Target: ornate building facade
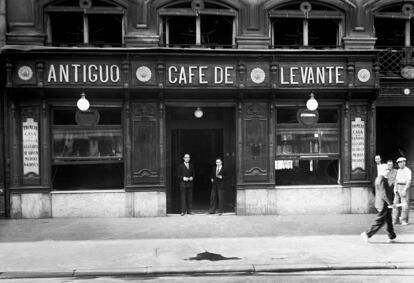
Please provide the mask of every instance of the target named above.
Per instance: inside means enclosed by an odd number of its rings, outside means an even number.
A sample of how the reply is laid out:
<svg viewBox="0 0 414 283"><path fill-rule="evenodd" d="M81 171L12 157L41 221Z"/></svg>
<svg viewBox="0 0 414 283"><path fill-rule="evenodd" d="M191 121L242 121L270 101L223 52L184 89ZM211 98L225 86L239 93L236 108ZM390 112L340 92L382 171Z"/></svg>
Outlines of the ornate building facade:
<svg viewBox="0 0 414 283"><path fill-rule="evenodd" d="M222 157L229 174L225 196L225 210L240 215L269 214L368 213L372 206L373 158L379 152L384 160L406 155L410 167L414 159L413 96L414 63L412 57L412 26L413 2L385 0L333 0L327 1L251 0L2 0L0 6L0 21L2 41L1 152L0 177L4 211L11 218L74 217L121 217L162 216L179 211L179 190L176 169L185 153L189 153L197 173L194 182L194 210L207 213L210 191L210 172L217 156Z"/></svg>

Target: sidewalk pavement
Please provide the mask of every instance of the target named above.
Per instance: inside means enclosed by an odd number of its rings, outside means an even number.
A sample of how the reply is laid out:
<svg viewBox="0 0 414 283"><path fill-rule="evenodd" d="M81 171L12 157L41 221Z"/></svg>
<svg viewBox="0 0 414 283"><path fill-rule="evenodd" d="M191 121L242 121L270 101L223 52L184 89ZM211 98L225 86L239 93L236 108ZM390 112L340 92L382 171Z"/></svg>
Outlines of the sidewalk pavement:
<svg viewBox="0 0 414 283"><path fill-rule="evenodd" d="M192 216L173 216L156 218L68 219L14 220L0 220L0 279L11 278L107 276L127 275L144 276L157 276L177 274L235 273L314 271L356 269L414 269L414 225L396 226L398 243L388 244L386 234L382 230L367 243L362 241L359 234L367 228L374 218L374 214L344 215L249 216L236 216L232 213L221 216L200 214Z"/></svg>

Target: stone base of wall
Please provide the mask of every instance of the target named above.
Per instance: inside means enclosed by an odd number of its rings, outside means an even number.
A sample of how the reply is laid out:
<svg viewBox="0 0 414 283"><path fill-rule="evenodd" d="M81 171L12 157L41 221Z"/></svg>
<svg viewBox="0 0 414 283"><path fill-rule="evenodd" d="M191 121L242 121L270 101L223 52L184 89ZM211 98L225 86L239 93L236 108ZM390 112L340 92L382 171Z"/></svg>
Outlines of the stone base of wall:
<svg viewBox="0 0 414 283"><path fill-rule="evenodd" d="M237 214L242 215L257 215L276 214L280 215L297 214L328 214L365 213L370 213L373 202L373 196L370 188L362 187L320 186L305 186L303 187L280 187L272 189L246 189L237 191Z"/></svg>
<svg viewBox="0 0 414 283"><path fill-rule="evenodd" d="M35 193L11 194L11 218L58 218L62 217L69 218L73 217L77 218L88 217L133 217L156 216L166 216L166 196L165 192L128 192L116 190L109 190L107 191L65 191L46 193Z"/></svg>

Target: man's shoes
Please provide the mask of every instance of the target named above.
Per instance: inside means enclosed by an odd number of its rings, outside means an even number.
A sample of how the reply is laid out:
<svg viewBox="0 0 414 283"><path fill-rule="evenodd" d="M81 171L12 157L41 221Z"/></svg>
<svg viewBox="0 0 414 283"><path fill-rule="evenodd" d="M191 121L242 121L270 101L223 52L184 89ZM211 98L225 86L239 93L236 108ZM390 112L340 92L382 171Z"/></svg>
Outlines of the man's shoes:
<svg viewBox="0 0 414 283"><path fill-rule="evenodd" d="M408 222L403 221L403 222L400 224L404 226L409 224L408 223Z"/></svg>
<svg viewBox="0 0 414 283"><path fill-rule="evenodd" d="M181 216L184 216L186 214L183 212L182 211Z"/></svg>
<svg viewBox="0 0 414 283"><path fill-rule="evenodd" d="M209 211L208 214L215 214L215 212L213 211Z"/></svg>
<svg viewBox="0 0 414 283"><path fill-rule="evenodd" d="M223 213L221 212L217 215L222 216Z"/></svg>
<svg viewBox="0 0 414 283"><path fill-rule="evenodd" d="M388 239L387 242L390 243L395 243L396 242L396 238L391 238L393 239Z"/></svg>
<svg viewBox="0 0 414 283"><path fill-rule="evenodd" d="M368 243L369 243L369 238L366 232L362 232L360 235L363 241L364 241Z"/></svg>
<svg viewBox="0 0 414 283"><path fill-rule="evenodd" d="M194 215L194 213L190 212L186 213L189 215Z"/></svg>

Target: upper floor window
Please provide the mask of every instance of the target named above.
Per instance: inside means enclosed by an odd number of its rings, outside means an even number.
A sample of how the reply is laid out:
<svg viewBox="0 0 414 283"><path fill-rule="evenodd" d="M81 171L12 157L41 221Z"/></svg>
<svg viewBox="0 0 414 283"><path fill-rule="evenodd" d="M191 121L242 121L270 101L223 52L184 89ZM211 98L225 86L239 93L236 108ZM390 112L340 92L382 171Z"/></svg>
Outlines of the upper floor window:
<svg viewBox="0 0 414 283"><path fill-rule="evenodd" d="M235 44L235 21L236 11L232 8L213 1L194 0L190 1L187 0L164 7L159 10L159 14L161 17L160 34L162 34L162 45L167 46L189 47L194 46L214 48L232 48Z"/></svg>
<svg viewBox="0 0 414 283"><path fill-rule="evenodd" d="M272 45L277 48L300 48L304 47L321 48L333 48L340 47L343 34L343 26L344 14L340 11L330 6L324 4L305 2L297 2L280 6L268 12L271 19L271 30Z"/></svg>
<svg viewBox="0 0 414 283"><path fill-rule="evenodd" d="M107 0L62 0L54 2L45 8L45 21L47 33L47 44L57 46L77 46L81 45L102 46L122 46L123 42L123 21L124 9Z"/></svg>
<svg viewBox="0 0 414 283"><path fill-rule="evenodd" d="M414 16L414 5L410 3L392 5L384 8L375 13L374 12L375 30L377 40L376 45L378 48L401 47L410 47L414 42L414 30L412 16Z"/></svg>

